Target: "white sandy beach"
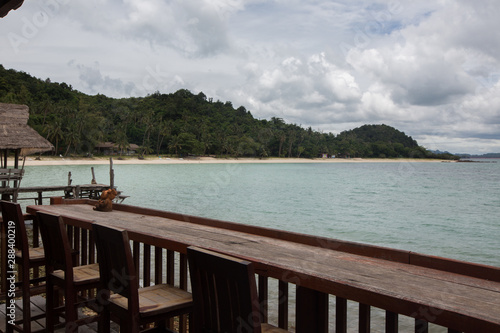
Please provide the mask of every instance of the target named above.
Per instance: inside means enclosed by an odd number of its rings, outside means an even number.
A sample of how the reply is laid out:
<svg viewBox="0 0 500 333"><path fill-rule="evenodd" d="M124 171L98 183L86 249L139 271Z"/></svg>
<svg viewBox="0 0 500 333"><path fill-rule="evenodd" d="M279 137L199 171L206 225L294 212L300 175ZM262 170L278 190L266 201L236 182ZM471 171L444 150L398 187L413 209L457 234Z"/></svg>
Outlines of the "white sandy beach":
<svg viewBox="0 0 500 333"><path fill-rule="evenodd" d="M164 157L150 157L143 159L139 159L136 157L123 157L119 160L118 156L112 156L113 164L203 164L226 163L368 163L381 163L394 162L405 163L416 162L441 162L444 160L434 159L409 159L405 158L397 159L375 159L353 158L349 159L339 158L331 158L327 159L319 158L312 159L302 158L267 158L263 159L253 158L225 158L203 157L176 158ZM39 161L33 156L26 156L25 166L50 165L86 165L109 164L111 159L107 157L78 158L66 157L50 157L42 156ZM8 165L13 165L13 161L9 161Z"/></svg>

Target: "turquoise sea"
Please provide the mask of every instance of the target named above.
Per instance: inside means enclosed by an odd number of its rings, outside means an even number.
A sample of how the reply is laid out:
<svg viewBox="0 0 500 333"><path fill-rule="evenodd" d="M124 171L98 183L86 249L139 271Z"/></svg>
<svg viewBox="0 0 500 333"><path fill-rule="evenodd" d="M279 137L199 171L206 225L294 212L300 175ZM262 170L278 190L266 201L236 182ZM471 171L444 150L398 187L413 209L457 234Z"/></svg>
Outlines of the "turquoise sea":
<svg viewBox="0 0 500 333"><path fill-rule="evenodd" d="M186 164L164 165L114 165L115 183L124 194L131 196L123 203L279 229L395 248L496 266L500 266L500 160L486 160L490 163L433 163L417 162L265 164ZM67 184L68 172L72 173L73 184L86 184L91 182L91 166L27 166L21 186L52 185ZM109 183L109 165L95 165L96 180L101 183ZM24 205L34 203L25 201Z"/></svg>

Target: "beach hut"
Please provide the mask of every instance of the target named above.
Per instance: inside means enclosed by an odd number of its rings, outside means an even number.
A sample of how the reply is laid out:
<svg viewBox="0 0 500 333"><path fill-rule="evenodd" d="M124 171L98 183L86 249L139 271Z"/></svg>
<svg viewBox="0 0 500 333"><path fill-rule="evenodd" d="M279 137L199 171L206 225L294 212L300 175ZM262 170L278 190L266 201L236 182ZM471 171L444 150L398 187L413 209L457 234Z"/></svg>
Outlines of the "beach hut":
<svg viewBox="0 0 500 333"><path fill-rule="evenodd" d="M38 134L35 130L28 126L29 110L28 106L23 105L0 103L0 189L8 190L15 189L12 196L13 201L16 201L17 193L24 171L24 161L21 169L19 169L19 157L39 152L48 151L54 149L53 145L48 141ZM10 152L14 152L14 163L13 168L8 168L8 157ZM1 196L2 200L10 200L10 194L2 191Z"/></svg>
<svg viewBox="0 0 500 333"><path fill-rule="evenodd" d="M138 149L140 148L138 145L134 144L129 144L125 147L119 148L121 147L117 144L112 142L104 142L97 144L95 147L95 153L99 154L110 155L115 155L120 154L130 155L135 154Z"/></svg>
<svg viewBox="0 0 500 333"><path fill-rule="evenodd" d="M40 152L49 151L54 149L53 145L39 134L27 124L29 117L29 110L28 106L24 105L0 103L0 157L1 163L0 168L7 168L7 158L10 152L14 152L14 168L19 168L18 161L20 156L24 156Z"/></svg>
<svg viewBox="0 0 500 333"><path fill-rule="evenodd" d="M6 16L10 10L14 10L18 8L23 4L24 0L0 0L0 18Z"/></svg>

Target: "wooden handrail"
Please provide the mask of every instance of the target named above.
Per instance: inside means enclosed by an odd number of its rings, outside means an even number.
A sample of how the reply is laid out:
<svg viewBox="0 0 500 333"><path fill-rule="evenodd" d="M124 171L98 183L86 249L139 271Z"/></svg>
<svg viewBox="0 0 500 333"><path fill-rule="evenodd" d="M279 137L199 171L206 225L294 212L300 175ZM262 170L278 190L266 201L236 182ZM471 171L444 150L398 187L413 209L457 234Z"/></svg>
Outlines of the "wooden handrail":
<svg viewBox="0 0 500 333"><path fill-rule="evenodd" d="M500 332L500 319L491 319L492 313L497 315L500 297L490 299L491 307L473 311L455 312L442 302L438 295L435 301L428 298L423 304L418 301L419 290L424 291L428 285L411 285L412 281L430 281L444 288L466 288L477 290L480 295L500 295L500 268L437 257L417 253L270 229L120 204L113 204L114 213L92 212L90 207L75 207L75 212L54 206L53 212L69 212L61 214L72 236L73 245L80 248L80 264L86 264L95 261L95 252L89 227L96 218L100 223L107 221L119 227L121 221L112 221L118 217L129 218L130 222L142 220L149 221L148 228L128 228L136 265L145 285L161 282L173 283L189 290L185 250L191 238L181 237L183 227L208 232L205 236L220 229L221 235L228 233L241 240L238 252L243 258L252 260L252 255L241 251L247 241L251 250L253 240L259 238L265 244L301 244L296 247L305 253L321 255L323 248L329 256L339 256L339 260L345 257L347 266L351 262L358 267L379 265L376 270L381 274L380 279L390 278L388 271L397 274L401 270L410 281L401 280L398 291L407 284L408 288L418 290L410 294L411 300L398 296L396 289L380 292L377 285L364 287L354 280L329 280L327 287L324 283L327 277L315 274L315 265L321 265L321 257L315 257L308 268L307 257L301 259L306 266L295 272L288 267L294 263L278 262L269 263L256 261L260 306L264 311L264 320L268 312L276 315L276 321L282 329L294 324L298 333L314 326L318 332L327 332L336 327L338 332L347 332L348 318L352 318L352 302L358 302L358 332L369 332L375 316L380 319L374 307L382 309L386 332L396 332L402 318L412 317L414 329L419 332L429 332L429 323L436 323L449 328L449 332ZM51 200L53 204L79 204L94 205L96 201L84 199L80 200L67 200L59 198ZM164 227L170 232L159 237L152 228L156 222L172 223L172 227ZM296 285L296 315L288 311L292 304ZM28 211L32 213L50 206L29 206ZM271 295L278 298L276 309L269 301ZM232 244L220 248L231 254ZM353 279L361 279L364 274L362 267L359 276L353 275ZM475 307L474 302L478 300L469 299L471 308ZM133 217L124 213L140 214ZM335 273L336 267L332 267L331 272ZM180 234L176 235L174 230L179 230ZM328 324L334 318L335 322Z"/></svg>

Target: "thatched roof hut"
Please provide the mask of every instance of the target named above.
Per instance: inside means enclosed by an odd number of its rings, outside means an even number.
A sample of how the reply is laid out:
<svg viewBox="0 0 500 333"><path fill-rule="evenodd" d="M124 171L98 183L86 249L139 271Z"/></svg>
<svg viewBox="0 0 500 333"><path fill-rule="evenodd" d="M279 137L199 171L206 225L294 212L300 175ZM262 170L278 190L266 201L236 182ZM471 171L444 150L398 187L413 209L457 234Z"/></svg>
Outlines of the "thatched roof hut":
<svg viewBox="0 0 500 333"><path fill-rule="evenodd" d="M14 151L16 158L20 155L24 156L35 153L53 150L54 148L52 144L41 136L33 129L27 125L29 114L29 106L23 105L0 103L0 150L4 155L5 163L3 163L5 168L8 151Z"/></svg>
<svg viewBox="0 0 500 333"><path fill-rule="evenodd" d="M127 144L125 147L121 148L118 144L111 142L101 142L95 146L95 151L98 153L102 153L108 155L112 155L117 154L121 151L127 153L125 154L129 155L136 152L136 151L141 147L135 144Z"/></svg>
<svg viewBox="0 0 500 333"><path fill-rule="evenodd" d="M0 0L0 18L6 16L10 10L14 10L18 8L23 4L24 0Z"/></svg>

